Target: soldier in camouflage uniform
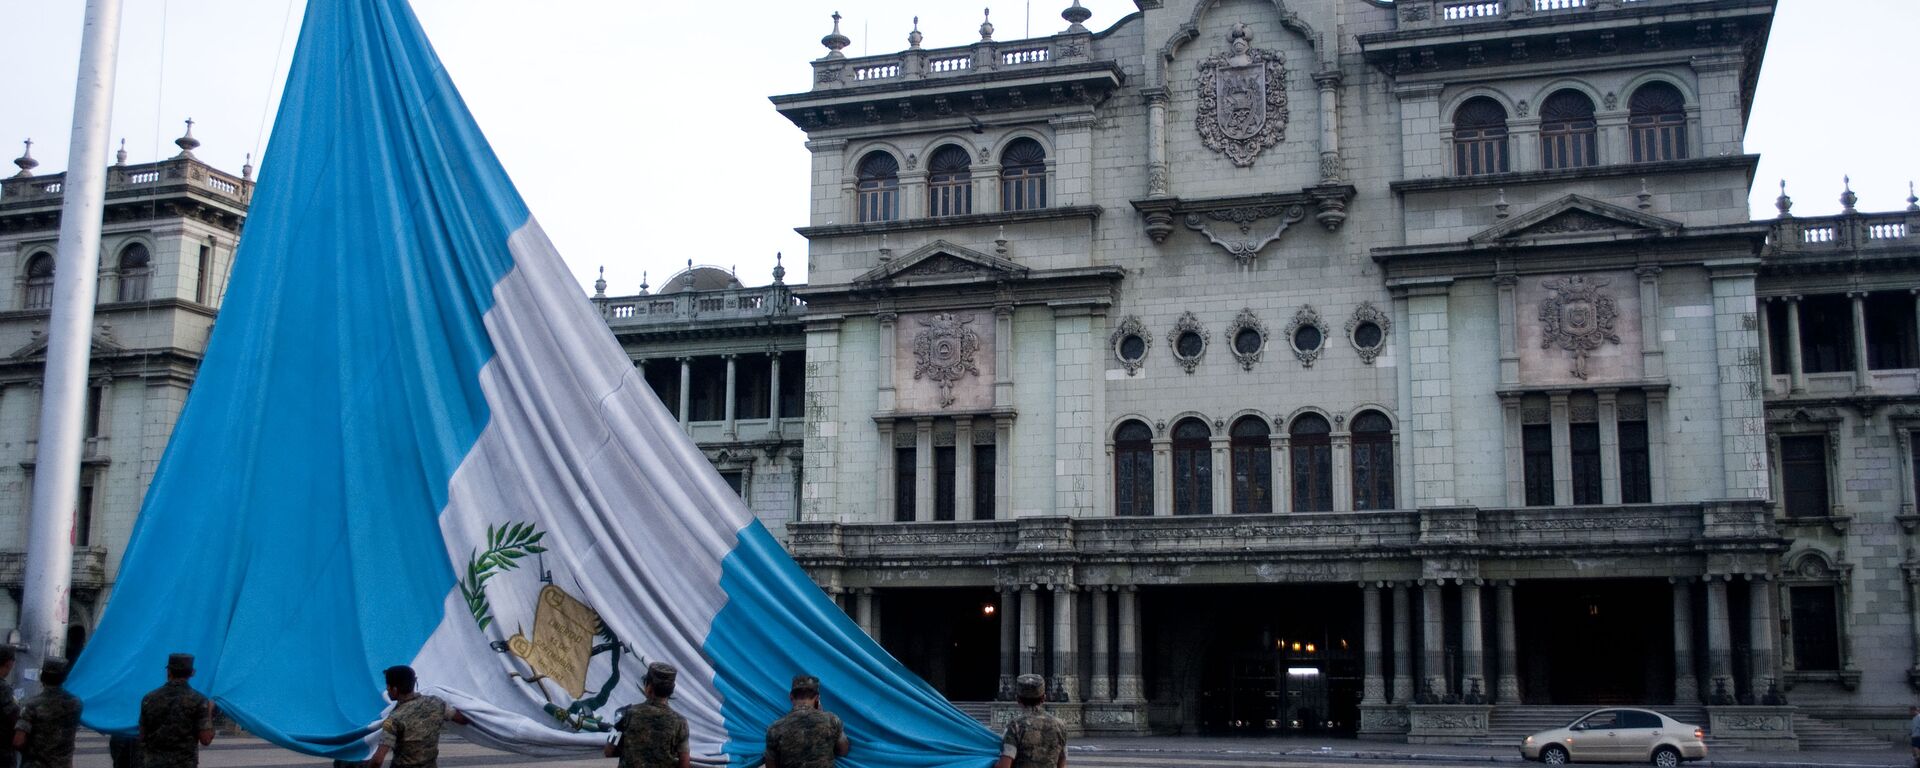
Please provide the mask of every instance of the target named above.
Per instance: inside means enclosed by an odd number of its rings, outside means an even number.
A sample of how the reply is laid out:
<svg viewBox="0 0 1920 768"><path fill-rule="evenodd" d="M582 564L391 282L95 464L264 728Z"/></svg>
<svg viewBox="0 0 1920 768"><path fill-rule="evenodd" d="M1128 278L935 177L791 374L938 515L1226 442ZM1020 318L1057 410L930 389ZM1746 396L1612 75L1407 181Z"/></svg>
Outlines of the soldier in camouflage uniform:
<svg viewBox="0 0 1920 768"><path fill-rule="evenodd" d="M995 768L1063 768L1066 764L1066 730L1061 721L1047 713L1040 706L1046 701L1044 680L1037 674L1022 674L1016 680L1016 698L1023 707L1023 713L1008 723L1003 736L1001 754Z"/></svg>
<svg viewBox="0 0 1920 768"><path fill-rule="evenodd" d="M209 745L214 737L211 702L191 687L188 682L194 674L194 657L189 654L170 654L166 665L167 683L143 696L138 720L143 768L198 768L198 747Z"/></svg>
<svg viewBox="0 0 1920 768"><path fill-rule="evenodd" d="M668 700L672 695L677 677L677 669L663 662L652 662L641 682L647 698L643 703L621 709L616 722L617 739L608 743L602 753L609 757L619 757L618 768L690 768L689 728L684 718L671 710Z"/></svg>
<svg viewBox="0 0 1920 768"><path fill-rule="evenodd" d="M471 721L437 697L415 693L417 678L411 667L402 665L388 668L384 672L388 697L396 703L380 727L381 733L379 745L367 764L368 768L380 768L390 752L393 757L393 768L437 768L438 746L440 732L445 720L464 725Z"/></svg>
<svg viewBox="0 0 1920 768"><path fill-rule="evenodd" d="M0 733L6 734L6 738L0 738L0 768L16 768L17 762L11 735L14 731L20 712L19 704L15 699L10 681L16 662L16 651L12 646L0 645Z"/></svg>
<svg viewBox="0 0 1920 768"><path fill-rule="evenodd" d="M20 753L23 768L71 768L75 740L83 703L62 688L68 674L68 665L64 660L49 656L43 664L40 674L41 693L24 701L15 729L12 743Z"/></svg>
<svg viewBox="0 0 1920 768"><path fill-rule="evenodd" d="M846 755L851 747L839 717L820 709L820 684L817 677L801 674L792 679L790 691L791 711L769 727L766 738L765 768L832 768L836 757Z"/></svg>

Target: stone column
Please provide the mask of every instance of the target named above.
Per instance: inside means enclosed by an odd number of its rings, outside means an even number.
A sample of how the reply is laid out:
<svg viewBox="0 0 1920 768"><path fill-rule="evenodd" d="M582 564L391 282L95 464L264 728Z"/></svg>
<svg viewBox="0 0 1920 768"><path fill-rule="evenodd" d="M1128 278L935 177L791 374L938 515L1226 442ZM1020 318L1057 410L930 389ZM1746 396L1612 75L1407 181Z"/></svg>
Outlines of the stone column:
<svg viewBox="0 0 1920 768"><path fill-rule="evenodd" d="M1115 699L1122 702L1141 702L1144 692L1139 659L1140 631L1137 587L1128 584L1119 591L1119 652L1118 656L1119 676Z"/></svg>
<svg viewBox="0 0 1920 768"><path fill-rule="evenodd" d="M1658 282L1663 268L1646 264L1635 269L1639 282L1643 377L1650 380L1664 379L1666 375L1660 320L1662 306Z"/></svg>
<svg viewBox="0 0 1920 768"><path fill-rule="evenodd" d="M1277 420L1269 437L1270 451L1270 466L1272 510L1276 513L1286 514L1291 511L1290 453L1288 447L1289 438L1283 433L1284 423Z"/></svg>
<svg viewBox="0 0 1920 768"><path fill-rule="evenodd" d="M770 433L777 439L782 434L781 423L782 416L781 409L781 352L775 351L768 353L770 370L769 381L769 422Z"/></svg>
<svg viewBox="0 0 1920 768"><path fill-rule="evenodd" d="M1076 667L1077 636L1075 626L1075 606L1074 587L1070 585L1054 585L1053 590L1054 629L1052 640L1052 681L1061 694L1059 702L1081 701L1083 695L1079 688Z"/></svg>
<svg viewBox="0 0 1920 768"><path fill-rule="evenodd" d="M1725 576L1709 575L1707 579L1708 663L1709 704L1731 703L1735 693L1732 673L1731 640L1727 596L1727 581Z"/></svg>
<svg viewBox="0 0 1920 768"><path fill-rule="evenodd" d="M1397 704L1411 703L1414 696L1411 611L1410 606L1410 583L1397 583L1392 589L1394 668L1392 681L1391 702Z"/></svg>
<svg viewBox="0 0 1920 768"><path fill-rule="evenodd" d="M1155 425L1155 437L1152 441L1154 476L1153 491L1153 508L1152 512L1154 516L1166 516L1172 514L1171 474L1171 440L1167 435L1164 425Z"/></svg>
<svg viewBox="0 0 1920 768"><path fill-rule="evenodd" d="M1012 517L1011 499L1013 443L1011 439L1014 416L1010 413L994 415L995 443L995 462L994 515L996 519Z"/></svg>
<svg viewBox="0 0 1920 768"><path fill-rule="evenodd" d="M1330 469L1332 473L1332 502L1334 511L1353 511L1353 496L1351 466L1351 433L1345 429L1345 425L1337 422L1330 437L1331 455Z"/></svg>
<svg viewBox="0 0 1920 768"><path fill-rule="evenodd" d="M1144 94L1147 101L1149 118L1147 155L1149 176L1147 186L1148 197L1154 198L1170 196L1170 173L1167 155L1167 108L1168 94L1164 88L1147 89Z"/></svg>
<svg viewBox="0 0 1920 768"><path fill-rule="evenodd" d="M1852 345L1854 356L1855 392L1862 394L1871 393L1872 381L1869 367L1864 304L1866 296L1865 292L1851 291L1846 294L1851 301L1852 337Z"/></svg>
<svg viewBox="0 0 1920 768"><path fill-rule="evenodd" d="M896 383L894 379L894 354L897 341L897 312L880 312L876 316L879 331L877 343L877 349L879 364L875 411L879 413L892 413L896 407L897 397Z"/></svg>
<svg viewBox="0 0 1920 768"><path fill-rule="evenodd" d="M1462 662L1463 670L1461 683L1463 696L1478 696L1477 700L1466 703L1483 703L1487 694L1485 680L1483 626L1481 620L1481 600L1480 579L1463 579L1460 585L1461 620L1462 626Z"/></svg>
<svg viewBox="0 0 1920 768"><path fill-rule="evenodd" d="M1363 611L1363 684L1361 706L1385 703L1386 694L1381 655L1381 612L1380 585L1374 582L1362 583Z"/></svg>
<svg viewBox="0 0 1920 768"><path fill-rule="evenodd" d="M723 355L726 365L724 416L724 423L723 434L725 439L732 440L737 437L737 356L732 354Z"/></svg>
<svg viewBox="0 0 1920 768"><path fill-rule="evenodd" d="M1749 574L1749 603L1750 687L1755 703L1763 703L1775 681L1775 637L1778 631L1778 626L1774 619L1771 578L1764 574Z"/></svg>
<svg viewBox="0 0 1920 768"><path fill-rule="evenodd" d="M1791 394L1801 394L1806 391L1802 349L1800 314L1799 304L1801 297L1797 295L1791 295L1784 298L1787 302L1787 316L1789 377Z"/></svg>
<svg viewBox="0 0 1920 768"><path fill-rule="evenodd" d="M1550 428L1552 436L1553 494L1555 505L1564 506L1573 504L1572 484L1569 392L1562 390L1549 393Z"/></svg>
<svg viewBox="0 0 1920 768"><path fill-rule="evenodd" d="M1496 618L1499 644L1498 661L1497 702L1504 705L1517 705L1523 703L1517 679L1517 661L1516 620L1514 608L1514 581L1499 581L1496 587Z"/></svg>
<svg viewBox="0 0 1920 768"><path fill-rule="evenodd" d="M1422 580L1422 671L1425 687L1424 693L1437 698L1444 698L1449 692L1448 676L1445 667L1444 642L1444 614L1442 586L1440 580Z"/></svg>
<svg viewBox="0 0 1920 768"><path fill-rule="evenodd" d="M871 588L861 588L856 591L856 622L860 629L871 637L877 638L876 628L873 624L873 596Z"/></svg>
<svg viewBox="0 0 1920 768"><path fill-rule="evenodd" d="M955 420L955 432L954 447L955 453L954 504L956 520L969 520L974 518L974 459L972 417L959 415Z"/></svg>
<svg viewBox="0 0 1920 768"><path fill-rule="evenodd" d="M915 519L919 521L929 521L934 519L934 450L932 428L934 420L930 417L916 417L914 421L916 430L916 448Z"/></svg>
<svg viewBox="0 0 1920 768"><path fill-rule="evenodd" d="M1714 328L1726 330L1714 334L1714 362L1718 375L1717 392L1721 446L1717 456L1724 480L1725 498L1766 499L1769 490L1765 439L1766 431L1764 405L1754 362L1756 358L1757 335L1737 332L1754 322L1755 290L1759 259L1744 258L1707 261L1713 298ZM1705 455L1688 459L1710 466L1713 459Z"/></svg>
<svg viewBox="0 0 1920 768"><path fill-rule="evenodd" d="M1691 580L1683 577L1670 578L1672 585L1675 699L1675 705L1698 704L1700 700L1692 647L1693 633L1691 624L1693 611Z"/></svg>
<svg viewBox="0 0 1920 768"><path fill-rule="evenodd" d="M1337 183L1343 179L1343 163L1340 155L1339 142L1338 90L1341 83L1341 75L1337 69L1330 69L1313 75L1319 93L1320 183Z"/></svg>
<svg viewBox="0 0 1920 768"><path fill-rule="evenodd" d="M1037 585L1027 585L1019 588L1020 594L1019 616L1020 628L1020 651L1019 674L1035 674L1040 665L1039 646L1039 623L1037 592Z"/></svg>
<svg viewBox="0 0 1920 768"><path fill-rule="evenodd" d="M678 413L680 425L684 432L690 420L690 401L691 379L690 357L681 357L677 359L680 366L680 384L678 396Z"/></svg>
<svg viewBox="0 0 1920 768"><path fill-rule="evenodd" d="M1503 385L1518 385L1520 381L1520 357L1518 347L1518 327L1517 276L1512 274L1501 274L1494 278L1497 294L1497 310L1500 342L1500 380ZM1515 503L1511 506L1520 506Z"/></svg>
<svg viewBox="0 0 1920 768"><path fill-rule="evenodd" d="M1210 513L1217 515L1231 514L1232 510L1231 456L1229 438L1224 429L1217 429L1210 439L1210 483L1212 498Z"/></svg>
<svg viewBox="0 0 1920 768"><path fill-rule="evenodd" d="M1620 505L1622 497L1622 481L1619 457L1618 405L1617 390L1610 388L1596 389L1596 406L1600 446L1602 486L1602 504Z"/></svg>
<svg viewBox="0 0 1920 768"><path fill-rule="evenodd" d="M887 521L897 520L895 484L896 473L895 462L895 423L890 420L884 420L877 423L878 441L875 466L877 475L875 484L876 490L876 520Z"/></svg>
<svg viewBox="0 0 1920 768"><path fill-rule="evenodd" d="M998 591L999 645L999 672L998 699L1011 700L1013 696L1013 680L1019 669L1019 626L1015 621L1025 621L1025 616L1016 616L1017 611L1015 594L1019 587L1003 586Z"/></svg>
<svg viewBox="0 0 1920 768"><path fill-rule="evenodd" d="M1769 297L1757 299L1757 304L1759 343L1759 371L1762 396L1774 395L1773 353L1772 349L1770 321L1770 305L1774 298Z"/></svg>
<svg viewBox="0 0 1920 768"><path fill-rule="evenodd" d="M1088 686L1087 701L1110 701L1113 695L1109 646L1110 631L1109 614L1110 591L1103 586L1090 589L1091 607L1091 654L1092 676Z"/></svg>

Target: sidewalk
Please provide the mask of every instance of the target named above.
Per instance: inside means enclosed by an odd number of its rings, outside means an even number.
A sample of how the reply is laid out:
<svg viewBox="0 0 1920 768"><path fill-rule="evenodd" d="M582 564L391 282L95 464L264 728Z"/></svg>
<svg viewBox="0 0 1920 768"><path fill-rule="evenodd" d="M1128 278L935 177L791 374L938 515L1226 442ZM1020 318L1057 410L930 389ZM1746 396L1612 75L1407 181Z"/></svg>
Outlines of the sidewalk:
<svg viewBox="0 0 1920 768"><path fill-rule="evenodd" d="M1331 738L1110 737L1076 740L1070 752L1076 756L1148 756L1156 754L1213 755L1244 758L1307 759L1474 764L1528 764L1519 756L1518 747L1495 747L1411 744ZM1813 752L1742 751L1723 748L1710 751L1708 759L1691 765L1713 768L1914 768L1909 750L1889 745L1885 750Z"/></svg>

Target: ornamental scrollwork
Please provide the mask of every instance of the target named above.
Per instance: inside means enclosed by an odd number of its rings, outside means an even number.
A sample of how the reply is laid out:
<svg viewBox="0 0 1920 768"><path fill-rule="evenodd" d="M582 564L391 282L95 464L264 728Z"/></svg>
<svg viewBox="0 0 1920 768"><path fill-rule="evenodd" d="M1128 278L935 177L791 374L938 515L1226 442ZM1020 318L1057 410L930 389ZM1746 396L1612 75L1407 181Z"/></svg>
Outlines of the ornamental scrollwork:
<svg viewBox="0 0 1920 768"><path fill-rule="evenodd" d="M1226 330L1225 337L1229 345L1229 350L1244 370L1250 371L1259 360L1269 341L1269 334L1267 329L1250 308L1243 308Z"/></svg>
<svg viewBox="0 0 1920 768"><path fill-rule="evenodd" d="M1109 346L1114 357L1125 369L1130 377L1135 375L1143 365L1152 339L1145 326L1137 316L1130 315L1122 319L1109 338Z"/></svg>
<svg viewBox="0 0 1920 768"><path fill-rule="evenodd" d="M1295 204L1246 207L1207 211L1186 216L1184 223L1188 229L1202 233L1211 243L1231 254L1242 267L1249 265L1267 245L1276 240L1294 224L1305 219L1305 206ZM1238 236L1229 233L1224 236L1215 232L1208 224L1208 220L1231 224L1238 228ZM1280 220L1270 232L1254 233L1253 226L1257 221L1276 217Z"/></svg>
<svg viewBox="0 0 1920 768"><path fill-rule="evenodd" d="M914 376L915 380L930 379L938 385L940 407L945 408L954 403L953 385L966 376L979 374L974 358L979 346L979 334L967 326L974 322L974 316L942 313L918 321L922 328L915 336L913 346L916 362Z"/></svg>
<svg viewBox="0 0 1920 768"><path fill-rule="evenodd" d="M1282 141L1289 116L1283 57L1277 52L1251 47L1252 35L1246 24L1235 24L1228 36L1229 51L1212 56L1199 64L1199 100L1195 124L1205 146L1228 156L1237 167L1249 167L1261 151Z"/></svg>
<svg viewBox="0 0 1920 768"><path fill-rule="evenodd" d="M1311 368L1324 349L1328 329L1318 313L1311 305L1304 305L1289 322L1284 331L1284 336L1295 357L1307 368ZM1310 329L1309 333L1302 334L1303 329Z"/></svg>
<svg viewBox="0 0 1920 768"><path fill-rule="evenodd" d="M1618 313L1616 300L1603 290L1610 282L1608 278L1573 277L1545 279L1541 285L1553 293L1540 303L1539 318L1542 325L1542 349L1558 347L1572 353L1575 361L1569 373L1582 381L1588 378L1587 362L1589 354L1607 343L1619 344L1620 340L1614 328Z"/></svg>
<svg viewBox="0 0 1920 768"><path fill-rule="evenodd" d="M1191 311L1182 314L1172 331L1168 334L1168 343L1176 360L1188 374L1192 374L1204 356L1209 345L1208 335L1204 326Z"/></svg>
<svg viewBox="0 0 1920 768"><path fill-rule="evenodd" d="M1385 347L1392 324L1390 316L1375 306L1369 301L1363 301L1356 309L1345 325L1345 332L1350 343L1358 353L1363 363L1372 365ZM1372 325L1373 331L1366 330L1366 325Z"/></svg>

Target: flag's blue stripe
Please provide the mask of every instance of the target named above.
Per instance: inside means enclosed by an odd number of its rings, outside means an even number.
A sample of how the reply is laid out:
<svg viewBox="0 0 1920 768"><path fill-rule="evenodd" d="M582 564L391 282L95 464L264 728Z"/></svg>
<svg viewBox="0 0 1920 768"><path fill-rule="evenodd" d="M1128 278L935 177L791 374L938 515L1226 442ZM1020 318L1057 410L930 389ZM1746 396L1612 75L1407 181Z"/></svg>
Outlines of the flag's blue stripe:
<svg viewBox="0 0 1920 768"><path fill-rule="evenodd" d="M822 680L822 706L842 717L854 748L836 764L850 768L986 768L998 753L995 737L893 658L834 606L757 520L740 531L737 548L724 559L721 583L729 601L716 618L704 649L715 669L728 735L726 751L736 765L756 761L764 751L765 727L788 710L788 685L795 674L813 674Z"/></svg>
<svg viewBox="0 0 1920 768"><path fill-rule="evenodd" d="M88 726L123 733L134 727L139 696L160 682L168 652L195 652L200 672L194 683L251 730L281 744L317 754L359 757L360 746L340 741L375 718L383 705L379 669L410 661L443 617L443 602L456 583L435 518L446 503L448 482L489 419L478 373L494 353L481 320L493 304L492 287L514 267L506 239L529 215L450 82L404 0L312 0L208 357L146 499L108 609L69 686L85 699Z"/></svg>

